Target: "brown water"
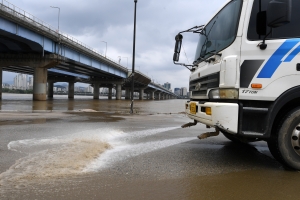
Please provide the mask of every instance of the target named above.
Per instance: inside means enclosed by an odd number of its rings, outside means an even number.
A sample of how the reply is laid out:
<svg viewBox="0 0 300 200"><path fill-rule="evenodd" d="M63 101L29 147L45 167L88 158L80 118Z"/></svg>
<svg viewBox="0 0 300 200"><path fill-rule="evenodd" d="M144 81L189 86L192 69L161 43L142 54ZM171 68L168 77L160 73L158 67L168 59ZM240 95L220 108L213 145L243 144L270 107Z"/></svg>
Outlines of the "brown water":
<svg viewBox="0 0 300 200"><path fill-rule="evenodd" d="M77 97L73 100L69 101L66 96L59 96L44 102L31 102L31 95L19 95L3 94L4 98L1 102L0 124L0 199L179 199L299 199L299 188L300 172L285 171L273 158L268 150L266 143L259 142L248 145L238 145L229 141L222 135L204 140L198 140L196 136L208 130L203 124L191 128L181 129L180 125L190 121L183 113L185 100L141 101L134 101L135 115L129 115L130 101L120 100L92 100L92 97Z"/></svg>
<svg viewBox="0 0 300 200"><path fill-rule="evenodd" d="M41 110L56 111L72 111L77 110L92 111L128 113L130 112L130 107L131 101L123 99L121 100L108 100L107 97L100 97L100 100L94 100L92 96L75 96L75 100L69 100L67 95L54 95L54 99L52 99L45 101L32 101L32 95L28 94L11 94L3 93L3 100L0 102L1 110L12 111L37 111ZM178 104L179 101L187 101L185 100L167 100L169 103L165 103L166 100L159 101L147 100L134 100L134 113L141 113L153 114L162 113L176 113L184 111L184 104Z"/></svg>

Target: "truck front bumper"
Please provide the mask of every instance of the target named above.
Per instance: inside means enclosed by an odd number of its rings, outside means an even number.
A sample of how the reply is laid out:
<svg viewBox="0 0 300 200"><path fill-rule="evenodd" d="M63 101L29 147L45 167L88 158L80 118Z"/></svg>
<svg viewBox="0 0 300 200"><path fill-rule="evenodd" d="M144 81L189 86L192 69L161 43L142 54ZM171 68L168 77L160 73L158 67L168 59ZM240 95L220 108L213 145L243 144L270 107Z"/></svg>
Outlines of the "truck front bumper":
<svg viewBox="0 0 300 200"><path fill-rule="evenodd" d="M238 132L239 107L240 106L236 103L228 103L208 102L201 104L196 101L191 101L186 103L185 107L185 111L189 118L193 119L201 123L208 125L208 126L217 127L220 129L233 134L237 134Z"/></svg>

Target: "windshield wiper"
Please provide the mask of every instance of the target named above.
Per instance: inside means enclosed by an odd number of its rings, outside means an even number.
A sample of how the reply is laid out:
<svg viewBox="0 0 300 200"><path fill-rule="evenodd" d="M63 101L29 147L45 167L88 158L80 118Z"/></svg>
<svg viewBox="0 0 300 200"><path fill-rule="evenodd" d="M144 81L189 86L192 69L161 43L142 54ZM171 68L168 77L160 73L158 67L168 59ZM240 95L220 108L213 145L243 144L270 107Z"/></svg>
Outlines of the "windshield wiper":
<svg viewBox="0 0 300 200"><path fill-rule="evenodd" d="M212 59L206 60L204 57L209 54L214 55L222 56L222 54L220 53L216 53L215 54L216 50L211 50L213 51L206 52L204 56L202 57L200 56L197 60L192 63L194 64L198 64L203 61L208 62L212 61L210 60Z"/></svg>
<svg viewBox="0 0 300 200"><path fill-rule="evenodd" d="M212 53L216 51L214 50L207 52L203 55L205 56L201 56L195 61L194 62L193 64L198 64L203 61L206 61L205 57L206 55L210 54L214 55L216 54Z"/></svg>
<svg viewBox="0 0 300 200"><path fill-rule="evenodd" d="M211 50L213 51L206 52L205 55L209 54L221 56L223 54L219 53L216 53L216 50Z"/></svg>
<svg viewBox="0 0 300 200"><path fill-rule="evenodd" d="M199 25L201 26L196 26L184 31L179 32L179 34L182 33L186 32L201 33L205 25Z"/></svg>
<svg viewBox="0 0 300 200"><path fill-rule="evenodd" d="M194 65L196 65L203 61L205 61L204 57L201 57L201 55L198 59L193 62Z"/></svg>
<svg viewBox="0 0 300 200"><path fill-rule="evenodd" d="M211 43L208 39L208 35L209 37L210 33L216 22L215 20L211 27L207 35L206 33L206 29L204 28L202 28L201 32L198 32L202 35L205 36L205 40L201 48L201 49L200 53L201 51L202 53L203 48L206 47L205 51L207 50L209 42L210 42L210 46L211 44ZM202 60L202 61L199 62L201 62L204 60L205 61L204 57L206 57L204 56L208 54L206 52L203 57L201 57L201 52L200 54L200 56L197 60L198 64L199 63L198 61L200 57Z"/></svg>
<svg viewBox="0 0 300 200"><path fill-rule="evenodd" d="M214 52L217 50L212 50L210 51L205 53L205 55L211 54L214 55L216 54Z"/></svg>

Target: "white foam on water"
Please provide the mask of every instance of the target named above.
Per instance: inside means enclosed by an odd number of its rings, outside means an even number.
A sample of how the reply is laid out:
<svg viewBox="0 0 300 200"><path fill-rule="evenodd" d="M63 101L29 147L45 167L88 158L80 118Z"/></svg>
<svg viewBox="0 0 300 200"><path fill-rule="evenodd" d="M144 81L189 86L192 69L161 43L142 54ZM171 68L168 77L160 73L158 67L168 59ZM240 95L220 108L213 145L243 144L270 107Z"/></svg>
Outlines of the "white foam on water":
<svg viewBox="0 0 300 200"><path fill-rule="evenodd" d="M36 146L62 145L67 144L71 142L75 139L82 138L86 139L95 140L107 141L112 140L115 138L121 137L126 134L124 132L119 130L105 129L97 129L93 130L89 130L76 133L63 136L54 137L50 138L36 139L37 138L22 140L8 142L10 143L7 146L8 149L17 151L23 149L30 148Z"/></svg>
<svg viewBox="0 0 300 200"><path fill-rule="evenodd" d="M161 149L165 148L182 143L196 139L193 137L185 137L187 138L169 139L170 140L155 141L137 144L131 145L125 145L116 147L112 149L108 150L101 155L95 160L88 165L83 171L84 172L95 172L108 167L116 163L132 157L138 156L147 153L155 151Z"/></svg>
<svg viewBox="0 0 300 200"><path fill-rule="evenodd" d="M5 172L0 175L0 189L5 186L9 187L21 185L25 185L29 182L38 182L52 178L57 179L78 174L82 174L82 170L90 163L94 160L99 157L99 155L112 147L108 142L125 134L123 131L110 129L98 129L96 130L92 130L79 132L69 135L49 138L37 139L31 139L12 141L7 145L8 149L14 151L29 150L33 147L40 147L34 152L19 160Z"/></svg>
<svg viewBox="0 0 300 200"><path fill-rule="evenodd" d="M160 133L169 131L174 130L179 128L181 127L166 127L164 128L148 129L149 130L136 131L128 133L128 138L140 138L154 135Z"/></svg>
<svg viewBox="0 0 300 200"><path fill-rule="evenodd" d="M105 129L100 129L84 131L76 133L69 135L50 138L36 139L35 138L31 139L21 140L8 142L10 143L7 146L8 149L17 151L19 149L29 148L35 146L56 145L63 144L71 142L74 138L89 138L93 139L94 138L99 140L115 142L118 141L129 140L135 138L140 138L149 136L168 131L177 129L180 127L168 127L164 128L160 128L144 130L140 131L136 131L128 133L124 133L124 132L119 130Z"/></svg>
<svg viewBox="0 0 300 200"><path fill-rule="evenodd" d="M180 127L166 127L125 133L121 130L107 129L88 130L68 135L49 138L37 139L31 139L12 141L7 145L8 149L14 151L29 150L33 147L39 147L37 151L19 160L5 172L0 175L0 189L4 187L23 186L28 183L46 181L53 178L54 179L77 175L88 172L94 172L123 160L146 153L174 145L194 139L195 138L183 138L159 141L153 141L137 144L130 144L131 139L141 138L150 136L179 128Z"/></svg>

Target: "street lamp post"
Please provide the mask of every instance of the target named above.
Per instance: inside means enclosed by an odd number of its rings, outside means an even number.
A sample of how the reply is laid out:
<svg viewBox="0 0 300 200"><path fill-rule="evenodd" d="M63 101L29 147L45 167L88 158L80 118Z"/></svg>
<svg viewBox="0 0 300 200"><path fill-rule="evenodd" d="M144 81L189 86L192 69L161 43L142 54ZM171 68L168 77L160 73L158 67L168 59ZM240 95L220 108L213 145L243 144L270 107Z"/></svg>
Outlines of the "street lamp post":
<svg viewBox="0 0 300 200"><path fill-rule="evenodd" d="M134 25L133 42L133 50L132 67L132 78L131 95L131 108L130 113L133 114L133 106L134 96L133 98L134 92L134 75L135 59L135 47L136 31L136 10L137 0L134 0L135 5L134 12Z"/></svg>
<svg viewBox="0 0 300 200"><path fill-rule="evenodd" d="M60 12L60 8L58 7L50 6L51 8L55 8L59 10L58 15L58 33L59 31L59 24Z"/></svg>
<svg viewBox="0 0 300 200"><path fill-rule="evenodd" d="M128 57L122 57L125 58L127 59L127 69L128 67Z"/></svg>
<svg viewBox="0 0 300 200"><path fill-rule="evenodd" d="M60 48L60 35L59 31L60 33L59 28L59 24L60 12L60 8L58 7L51 6L49 7L58 9L58 44L59 42L58 50L58 54L59 56Z"/></svg>
<svg viewBox="0 0 300 200"><path fill-rule="evenodd" d="M100 41L106 44L105 56L106 58L107 48L107 42L105 41Z"/></svg>
<svg viewBox="0 0 300 200"><path fill-rule="evenodd" d="M118 56L119 60L118 61L120 66L121 59L121 56Z"/></svg>

